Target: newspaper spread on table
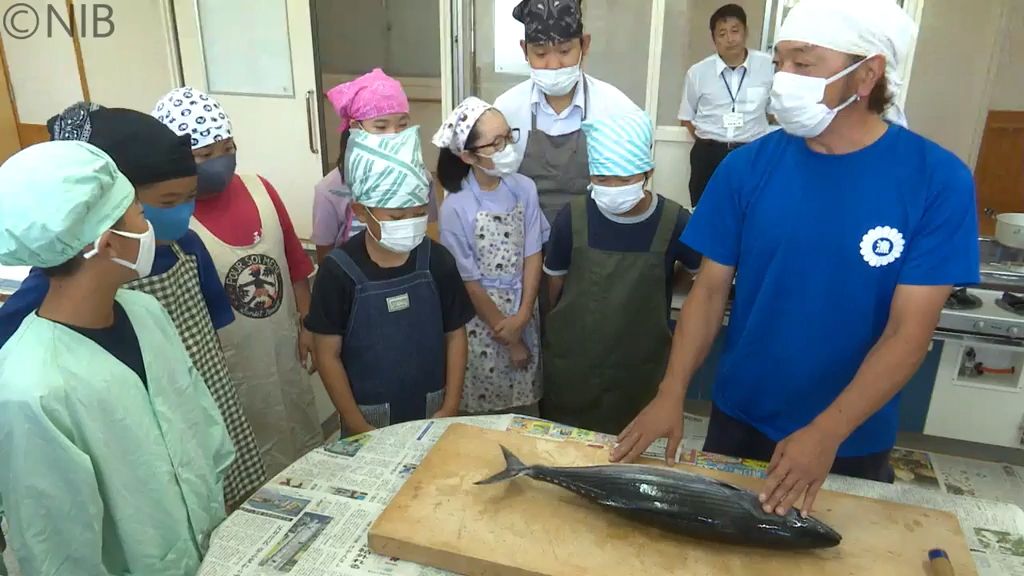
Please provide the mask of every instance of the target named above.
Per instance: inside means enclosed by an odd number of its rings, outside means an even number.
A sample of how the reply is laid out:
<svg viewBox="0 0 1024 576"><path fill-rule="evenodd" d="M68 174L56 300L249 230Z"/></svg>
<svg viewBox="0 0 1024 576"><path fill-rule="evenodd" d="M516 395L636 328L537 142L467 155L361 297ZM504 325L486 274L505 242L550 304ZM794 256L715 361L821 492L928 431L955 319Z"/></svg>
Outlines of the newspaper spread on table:
<svg viewBox="0 0 1024 576"><path fill-rule="evenodd" d="M531 418L499 416L408 423L338 442L313 452L288 468L227 519L215 533L199 576L250 576L287 574L303 576L439 576L446 572L370 553L366 537L371 525L451 422L457 422L555 440L610 446L615 438ZM1024 512L1017 506L977 499L961 486L961 494L955 495L910 482L889 485L842 477L829 477L825 489L947 511L958 516L981 576L1024 576ZM679 452L680 462L751 476L764 476L766 464L702 453L689 445ZM928 454L904 451L918 471L922 469L920 454L924 454L932 476L939 467ZM664 459L665 441L653 445L644 455Z"/></svg>

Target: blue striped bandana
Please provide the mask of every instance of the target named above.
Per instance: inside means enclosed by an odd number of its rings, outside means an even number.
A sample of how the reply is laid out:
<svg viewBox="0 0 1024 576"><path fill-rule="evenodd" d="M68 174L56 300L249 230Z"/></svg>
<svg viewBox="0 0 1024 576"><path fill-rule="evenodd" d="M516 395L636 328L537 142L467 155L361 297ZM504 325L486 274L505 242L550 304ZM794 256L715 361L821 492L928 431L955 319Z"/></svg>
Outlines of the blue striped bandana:
<svg viewBox="0 0 1024 576"><path fill-rule="evenodd" d="M584 122L582 128L586 136L590 174L596 176L619 176L626 177L648 172L654 168L653 151L653 125L648 115L637 106L625 110L615 111Z"/></svg>

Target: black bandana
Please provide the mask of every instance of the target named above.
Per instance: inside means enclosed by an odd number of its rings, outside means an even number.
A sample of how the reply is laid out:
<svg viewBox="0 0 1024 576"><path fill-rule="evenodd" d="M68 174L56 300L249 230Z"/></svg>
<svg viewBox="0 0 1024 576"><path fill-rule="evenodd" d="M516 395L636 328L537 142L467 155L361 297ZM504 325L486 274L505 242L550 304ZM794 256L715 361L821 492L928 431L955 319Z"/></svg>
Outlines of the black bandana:
<svg viewBox="0 0 1024 576"><path fill-rule="evenodd" d="M513 17L525 25L525 41L529 44L556 44L582 37L583 33L583 26L581 6L582 0L524 0L513 10Z"/></svg>
<svg viewBox="0 0 1024 576"><path fill-rule="evenodd" d="M88 142L107 153L121 171L135 187L196 175L196 167L191 148L191 139L187 136L179 136L155 118L142 112L119 108L105 108L95 104L79 102L46 122L52 140L72 140Z"/></svg>

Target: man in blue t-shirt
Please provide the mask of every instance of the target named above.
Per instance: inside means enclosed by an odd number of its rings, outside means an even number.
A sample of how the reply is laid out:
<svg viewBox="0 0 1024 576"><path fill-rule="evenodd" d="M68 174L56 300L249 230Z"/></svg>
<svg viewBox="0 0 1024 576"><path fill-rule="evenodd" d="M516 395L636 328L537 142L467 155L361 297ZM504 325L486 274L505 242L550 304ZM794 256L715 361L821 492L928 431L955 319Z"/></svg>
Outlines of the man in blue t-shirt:
<svg viewBox="0 0 1024 576"><path fill-rule="evenodd" d="M973 180L969 169L951 153L902 126L882 119L898 90L898 68L913 40L913 24L892 0L804 0L791 11L775 47L776 75L773 84L773 112L783 129L730 154L713 177L681 240L706 257L676 331L671 359L657 397L623 432L612 459L632 460L656 438L669 436L669 459L682 438L682 405L690 379L704 360L720 328L734 277L736 293L715 388L705 450L771 462L761 497L766 511L785 513L803 496L803 513L809 513L818 490L829 472L892 482L888 457L896 438L898 394L923 360L944 303L954 286L979 282L977 223Z"/></svg>

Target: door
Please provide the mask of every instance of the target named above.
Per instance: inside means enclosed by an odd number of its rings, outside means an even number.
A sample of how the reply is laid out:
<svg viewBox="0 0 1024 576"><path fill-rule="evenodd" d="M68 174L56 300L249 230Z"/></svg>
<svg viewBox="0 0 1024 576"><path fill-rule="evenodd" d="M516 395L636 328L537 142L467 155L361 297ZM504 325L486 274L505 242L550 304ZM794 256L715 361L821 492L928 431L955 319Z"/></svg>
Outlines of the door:
<svg viewBox="0 0 1024 576"><path fill-rule="evenodd" d="M6 60L4 54L2 38L0 38L0 164L21 149L16 112L8 78Z"/></svg>
<svg viewBox="0 0 1024 576"><path fill-rule="evenodd" d="M986 215L987 210L995 213L1012 212L1024 212L1024 163L1020 162L1024 155L1024 112L1016 111L991 111L988 116L975 171L979 221L979 228L982 235L991 236L995 234L995 220Z"/></svg>
<svg viewBox="0 0 1024 576"><path fill-rule="evenodd" d="M70 2L56 2L52 0L29 0L9 5L3 13L4 25L0 26L0 42L3 46L5 71L17 122L17 132L21 148L49 140L46 121L73 103L89 98L88 86L82 71L80 46L77 34L71 34L62 26L73 21L68 9ZM11 134L5 129L5 140Z"/></svg>
<svg viewBox="0 0 1024 576"><path fill-rule="evenodd" d="M209 92L221 103L232 121L235 140L238 148L238 172L262 175L276 188L288 210L300 238L308 239L311 233L313 189L323 175L320 129L320 101L313 45L313 27L309 2L302 0L173 0L184 83Z"/></svg>

